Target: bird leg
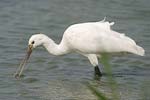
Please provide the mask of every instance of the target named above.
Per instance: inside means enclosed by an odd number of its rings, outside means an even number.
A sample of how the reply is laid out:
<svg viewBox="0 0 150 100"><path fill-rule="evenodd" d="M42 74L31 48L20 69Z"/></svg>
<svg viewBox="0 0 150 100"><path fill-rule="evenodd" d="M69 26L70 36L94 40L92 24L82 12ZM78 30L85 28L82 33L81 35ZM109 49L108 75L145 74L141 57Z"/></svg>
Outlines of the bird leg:
<svg viewBox="0 0 150 100"><path fill-rule="evenodd" d="M94 70L95 68L95 76L97 76L101 77L102 75L102 74L98 66L95 66Z"/></svg>

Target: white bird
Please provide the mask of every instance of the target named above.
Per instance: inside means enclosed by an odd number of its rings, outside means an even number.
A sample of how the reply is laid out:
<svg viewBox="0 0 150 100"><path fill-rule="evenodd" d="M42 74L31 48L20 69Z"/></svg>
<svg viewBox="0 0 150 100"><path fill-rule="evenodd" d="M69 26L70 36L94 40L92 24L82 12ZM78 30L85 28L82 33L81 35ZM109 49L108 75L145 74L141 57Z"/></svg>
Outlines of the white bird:
<svg viewBox="0 0 150 100"><path fill-rule="evenodd" d="M126 52L136 54L142 56L144 56L145 51L144 50L144 49L136 44L134 40L124 34L117 32L111 29L111 26L115 23L113 22L110 23L104 19L103 21L95 22L91 22L75 24L68 27L64 33L61 41L60 44L56 44L53 40L44 34L36 34L31 36L28 43L28 48L27 55L16 72L15 77L20 77L21 74L23 70L24 66L30 55L34 47L35 48L41 45L45 47L50 54L57 55L62 55L74 52L78 53L88 58L90 62L95 68L95 74L99 75L100 76L102 75L101 72L98 67L98 57L101 57L101 53L111 53Z"/></svg>

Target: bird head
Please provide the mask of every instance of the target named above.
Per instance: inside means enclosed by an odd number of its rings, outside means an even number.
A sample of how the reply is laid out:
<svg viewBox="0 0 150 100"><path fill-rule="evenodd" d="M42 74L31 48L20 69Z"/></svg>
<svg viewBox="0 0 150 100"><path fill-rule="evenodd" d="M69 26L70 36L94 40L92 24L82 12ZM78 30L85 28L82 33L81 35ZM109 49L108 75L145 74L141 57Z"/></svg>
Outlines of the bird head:
<svg viewBox="0 0 150 100"><path fill-rule="evenodd" d="M16 77L14 78L19 78L20 77L26 63L30 57L31 54L33 49L37 47L38 46L42 45L43 43L43 42L45 35L40 33L41 34L36 34L31 36L28 43L28 47L26 55L22 62L21 61L20 65L17 70L14 76Z"/></svg>
<svg viewBox="0 0 150 100"><path fill-rule="evenodd" d="M38 46L42 45L43 43L43 42L45 35L40 33L41 34L36 34L31 36L28 43L28 46L32 48L32 49L37 47Z"/></svg>

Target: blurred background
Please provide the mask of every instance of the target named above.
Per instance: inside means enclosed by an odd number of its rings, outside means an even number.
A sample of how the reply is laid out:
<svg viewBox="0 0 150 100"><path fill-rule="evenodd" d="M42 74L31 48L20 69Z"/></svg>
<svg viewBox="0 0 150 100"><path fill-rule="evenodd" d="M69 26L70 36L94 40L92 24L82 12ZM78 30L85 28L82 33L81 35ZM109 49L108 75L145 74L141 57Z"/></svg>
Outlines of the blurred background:
<svg viewBox="0 0 150 100"><path fill-rule="evenodd" d="M96 100L96 97L87 88L83 83L88 82L105 94L109 97L111 94L110 88L107 84L107 76L103 76L100 81L94 80L94 69L86 58L78 54L71 54L63 56L58 57L47 54L49 53L42 47L35 49L32 55L24 73L25 76L20 80L16 80L13 75L20 62L25 55L26 47L27 49L28 40L33 33L41 32L49 36L53 39L58 43L60 42L64 31L70 25L83 22L96 21L100 21L106 16L106 20L115 22L115 25L111 28L119 32L124 33L128 36L134 39L138 44L144 48L146 52L146 56L142 57L134 55L130 55L121 57L111 57L110 64L112 68L113 75L118 85L118 94L121 98L121 100L150 100L150 55L150 1L148 0L0 0L0 69L0 99L3 100L72 100ZM100 63L101 70L104 72L104 68Z"/></svg>

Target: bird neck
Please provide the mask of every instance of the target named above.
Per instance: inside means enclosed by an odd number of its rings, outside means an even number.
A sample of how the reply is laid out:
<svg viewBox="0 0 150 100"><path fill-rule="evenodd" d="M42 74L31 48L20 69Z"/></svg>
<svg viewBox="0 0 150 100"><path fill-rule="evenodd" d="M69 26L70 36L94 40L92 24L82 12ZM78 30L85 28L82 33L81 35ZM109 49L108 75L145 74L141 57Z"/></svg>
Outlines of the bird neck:
<svg viewBox="0 0 150 100"><path fill-rule="evenodd" d="M59 43L61 44L56 44L53 40L48 37L46 37L43 42L43 45L47 50L50 54L57 55L63 55L69 53L69 51L66 46L65 46L63 42Z"/></svg>

